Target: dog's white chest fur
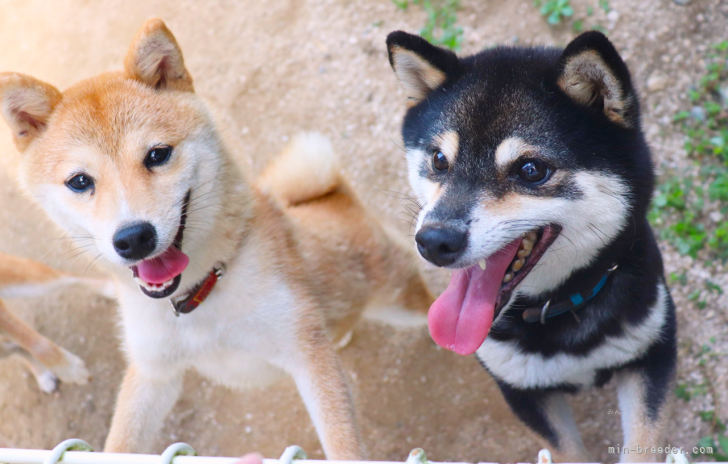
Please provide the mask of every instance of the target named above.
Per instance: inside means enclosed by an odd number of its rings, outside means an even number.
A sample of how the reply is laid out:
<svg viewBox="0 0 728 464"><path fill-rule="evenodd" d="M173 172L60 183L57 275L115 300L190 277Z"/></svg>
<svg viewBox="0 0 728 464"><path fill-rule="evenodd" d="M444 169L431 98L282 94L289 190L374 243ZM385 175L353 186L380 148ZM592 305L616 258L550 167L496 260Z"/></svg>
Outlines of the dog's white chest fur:
<svg viewBox="0 0 728 464"><path fill-rule="evenodd" d="M292 349L293 341L287 342L286 334L293 336L296 303L289 289L278 275L261 272L261 267L255 265L257 258L252 252L236 260L237 266L231 267L206 300L191 313L174 316L169 300L153 300L142 294L140 290L132 285L121 284L120 299L125 351L143 371L152 376L166 376L191 367L212 380L233 388L242 388L263 385L278 378L282 371L274 365L282 366Z"/></svg>
<svg viewBox="0 0 728 464"><path fill-rule="evenodd" d="M638 326L625 326L622 334L617 337L607 337L605 341L587 354L580 356L562 353L549 357L541 355L522 352L514 342L502 342L487 338L476 354L492 373L510 385L521 388L543 388L566 384L586 387L594 384L597 370L619 366L642 355L659 336L665 321L668 308L668 295L664 285L660 284L658 288L658 297L645 321Z"/></svg>

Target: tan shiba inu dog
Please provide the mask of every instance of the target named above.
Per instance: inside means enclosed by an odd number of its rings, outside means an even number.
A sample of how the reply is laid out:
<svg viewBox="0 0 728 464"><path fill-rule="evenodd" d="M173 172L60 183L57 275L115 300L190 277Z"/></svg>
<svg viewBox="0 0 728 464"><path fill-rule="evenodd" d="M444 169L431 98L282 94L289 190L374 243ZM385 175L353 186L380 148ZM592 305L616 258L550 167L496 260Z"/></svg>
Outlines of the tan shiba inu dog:
<svg viewBox="0 0 728 464"><path fill-rule="evenodd" d="M230 160L205 105L196 95L177 42L161 20L152 19L138 32L124 61L124 71L104 74L81 82L62 93L50 85L20 74L0 74L0 105L22 156L22 184L67 231L91 234L100 254L115 272L121 309L124 346L129 361L105 451L128 452L147 449L179 395L185 370L192 368L223 385L240 388L268 383L284 372L293 376L329 459L357 459L363 456L350 393L332 344L345 338L367 305L393 305L425 312L432 301L403 239L400 243L360 203L340 175L340 167L326 138L311 134L300 136L252 185Z"/></svg>
<svg viewBox="0 0 728 464"><path fill-rule="evenodd" d="M15 355L20 356L34 376L41 391L51 393L57 389L59 379L64 382L83 384L88 382L90 375L81 359L57 345L33 329L12 313L0 299L0 358ZM37 262L0 252L0 298L27 297L41 296L53 290L74 285L83 285L96 292L110 298L114 298L114 288L111 281L93 278L83 278L64 273Z"/></svg>

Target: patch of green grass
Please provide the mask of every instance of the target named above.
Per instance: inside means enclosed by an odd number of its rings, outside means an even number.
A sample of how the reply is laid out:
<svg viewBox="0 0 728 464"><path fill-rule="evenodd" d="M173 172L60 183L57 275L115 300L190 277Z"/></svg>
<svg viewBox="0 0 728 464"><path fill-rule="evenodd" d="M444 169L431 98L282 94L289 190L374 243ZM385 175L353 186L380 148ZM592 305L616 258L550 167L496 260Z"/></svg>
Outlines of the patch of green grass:
<svg viewBox="0 0 728 464"><path fill-rule="evenodd" d="M691 301L695 302L697 307L701 310L705 308L707 304L707 302L703 299L701 299L702 292L699 289L692 292L688 295L688 299Z"/></svg>
<svg viewBox="0 0 728 464"><path fill-rule="evenodd" d="M718 293L716 294L722 295L724 292L721 286L710 280L706 280L705 282L705 286L708 291Z"/></svg>
<svg viewBox="0 0 728 464"><path fill-rule="evenodd" d="M650 221L656 228L661 239L666 240L673 244L681 254L696 258L698 252L704 248L708 239L700 212L704 203L699 186L695 189L691 177L673 176L663 181L658 187L653 198L652 208L649 214Z"/></svg>
<svg viewBox="0 0 728 464"><path fill-rule="evenodd" d="M713 454L692 454L693 457L699 457L702 459L712 459L721 462L728 461L728 436L722 433L715 436L706 436L700 439L697 445L698 448L713 448ZM726 426L721 423L724 428Z"/></svg>
<svg viewBox="0 0 728 464"><path fill-rule="evenodd" d="M727 428L725 423L719 419L714 410L698 411L698 414L702 420L711 424L712 433L701 438L698 442L697 448L712 448L714 452L705 454L697 453L692 453L693 457L710 458L716 461L728 461L728 435L726 435Z"/></svg>
<svg viewBox="0 0 728 464"><path fill-rule="evenodd" d="M683 286L687 285L688 281L687 280L687 275L686 271L681 272L683 273L677 274L676 272L672 272L670 275L670 283L678 283Z"/></svg>
<svg viewBox="0 0 728 464"><path fill-rule="evenodd" d="M681 254L696 257L700 251L707 250L709 257L728 261L728 221L722 219L728 211L728 40L713 46L708 56L707 72L689 93L693 108L676 113L673 119L681 128L685 136L684 149L701 169L676 174L662 181L654 197L650 218L661 238L670 242ZM711 219L709 212L717 207L720 216Z"/></svg>
<svg viewBox="0 0 728 464"><path fill-rule="evenodd" d="M574 33L579 34L585 30L585 21L594 14L595 5L587 5L585 11L586 16L577 17L574 9L569 0L533 0L534 6L538 8L542 16L546 17L548 23L554 26L559 25L572 19L571 28ZM607 12L611 11L608 0L598 0L598 7ZM606 34L606 30L601 25L597 24L590 28Z"/></svg>
<svg viewBox="0 0 728 464"><path fill-rule="evenodd" d="M569 0L534 0L534 6L538 7L541 14L547 18L547 22L552 25L560 24L562 20L573 16L574 12Z"/></svg>
<svg viewBox="0 0 728 464"><path fill-rule="evenodd" d="M697 397L704 396L707 392L707 387L705 383L697 384L687 383L683 382L678 384L675 390L675 393L678 398L687 402Z"/></svg>
<svg viewBox="0 0 728 464"><path fill-rule="evenodd" d="M430 42L436 45L443 46L452 50L459 50L463 39L463 28L457 25L457 11L460 6L460 0L391 0L399 8L405 10L412 4L421 6L427 15L426 23L420 31L420 35Z"/></svg>
<svg viewBox="0 0 728 464"><path fill-rule="evenodd" d="M728 92L728 65L726 61L728 57L728 39L713 46L708 58L707 71L696 87L690 89L689 94L692 104L695 105L691 111L682 111L675 116L675 120L683 125L686 135L685 148L688 154L695 156L706 155L713 155L728 165Z"/></svg>
<svg viewBox="0 0 728 464"><path fill-rule="evenodd" d="M678 383L675 390L675 395L681 400L688 402L695 398L703 397L710 394L714 403L713 409L707 409L696 412L703 421L710 423L710 433L699 440L696 448L712 448L712 453L708 452L704 454L699 453L691 455L695 458L710 459L718 461L728 461L728 438L726 424L717 415L715 411L717 398L714 386L709 375L709 368L705 366L709 361L725 354L715 352L710 344L715 344L715 338L711 337L709 343L705 343L696 350L697 346L693 342L689 341L691 351L697 359L704 381L697 383L692 380Z"/></svg>
<svg viewBox="0 0 728 464"><path fill-rule="evenodd" d="M687 402L691 400L693 396L692 391L686 383L679 383L676 388L675 391L677 398Z"/></svg>

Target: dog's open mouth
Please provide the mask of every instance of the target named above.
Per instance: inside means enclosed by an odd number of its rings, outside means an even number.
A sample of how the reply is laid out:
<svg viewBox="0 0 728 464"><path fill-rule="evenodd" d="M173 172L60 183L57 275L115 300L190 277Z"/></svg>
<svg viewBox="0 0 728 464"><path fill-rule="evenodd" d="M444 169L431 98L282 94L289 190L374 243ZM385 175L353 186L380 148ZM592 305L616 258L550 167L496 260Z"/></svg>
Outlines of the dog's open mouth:
<svg viewBox="0 0 728 464"><path fill-rule="evenodd" d="M442 347L463 355L472 354L481 346L489 332L493 322L502 308L507 304L514 290L534 268L542 256L560 233L561 227L557 225L549 225L538 230L534 230L515 240L480 263L465 269L454 270L448 287L431 306L428 316L428 325L434 341Z"/></svg>
<svg viewBox="0 0 728 464"><path fill-rule="evenodd" d="M144 260L131 267L136 282L144 294L152 298L165 298L173 294L179 288L182 273L189 264L189 257L181 251L187 215L187 206L189 202L191 192L188 192L184 200L180 217L180 224L172 245L160 255L153 258Z"/></svg>

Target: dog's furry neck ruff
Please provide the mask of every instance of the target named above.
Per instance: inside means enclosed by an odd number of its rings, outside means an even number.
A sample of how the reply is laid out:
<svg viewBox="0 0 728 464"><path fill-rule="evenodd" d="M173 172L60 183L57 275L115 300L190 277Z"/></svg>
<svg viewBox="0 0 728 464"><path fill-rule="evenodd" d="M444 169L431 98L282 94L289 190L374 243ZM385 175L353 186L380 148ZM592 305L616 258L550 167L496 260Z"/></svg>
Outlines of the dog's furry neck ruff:
<svg viewBox="0 0 728 464"><path fill-rule="evenodd" d="M250 229L249 225L252 218L253 206L253 195L250 181L230 158L227 150L223 147L221 154L223 161L222 177L219 181L223 186L221 196L229 199L223 203L223 209L219 212L215 221L214 234L207 239L207 243L222 243L226 242L219 240L221 236L235 236L237 240L227 241L231 245L221 250L217 250L217 259L213 264L209 264L210 271L206 274L186 293L169 299L174 315L189 314L205 301L227 270L227 266L241 250ZM204 256L210 252L204 249L195 253L196 256Z"/></svg>

